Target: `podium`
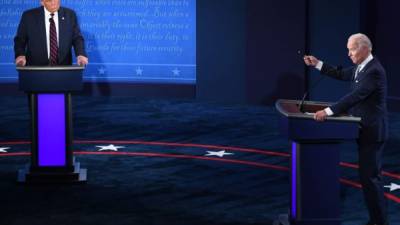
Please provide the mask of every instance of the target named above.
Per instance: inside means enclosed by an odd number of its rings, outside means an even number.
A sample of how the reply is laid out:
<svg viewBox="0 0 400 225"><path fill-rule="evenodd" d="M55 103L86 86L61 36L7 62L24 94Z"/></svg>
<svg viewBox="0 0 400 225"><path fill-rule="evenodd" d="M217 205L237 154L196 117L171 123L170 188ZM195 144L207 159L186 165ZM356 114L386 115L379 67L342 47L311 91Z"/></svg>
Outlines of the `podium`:
<svg viewBox="0 0 400 225"><path fill-rule="evenodd" d="M31 163L24 168L19 170L17 181L21 183L78 183L86 181L86 169L80 168L80 164L74 160L72 149L73 143L72 111L71 102L71 92L82 90L82 74L85 67L73 66L41 67L17 67L19 79L19 89L28 94L31 119Z"/></svg>
<svg viewBox="0 0 400 225"><path fill-rule="evenodd" d="M340 147L344 142L358 139L360 118L347 115L340 115L329 117L323 122L316 122L311 114L330 106L330 103L305 101L303 105L304 113L299 110L300 101L292 100L278 100L276 103L276 108L279 112L281 117L280 122L281 133L288 137L291 143L291 164L290 168L291 174L291 202L289 216L290 225L337 225L341 224L340 217L340 183L339 179Z"/></svg>

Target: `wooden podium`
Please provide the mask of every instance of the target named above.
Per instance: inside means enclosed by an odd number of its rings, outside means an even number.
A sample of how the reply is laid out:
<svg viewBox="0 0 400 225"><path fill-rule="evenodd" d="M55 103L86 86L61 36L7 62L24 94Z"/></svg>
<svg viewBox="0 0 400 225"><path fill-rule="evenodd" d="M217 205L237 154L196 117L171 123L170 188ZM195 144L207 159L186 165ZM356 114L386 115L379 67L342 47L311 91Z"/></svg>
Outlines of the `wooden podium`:
<svg viewBox="0 0 400 225"><path fill-rule="evenodd" d="M329 106L331 103L305 101L303 107L303 113L299 109L300 101L292 100L278 100L276 103L276 108L281 115L280 126L282 133L288 137L291 143L291 203L289 217L290 224L295 225L337 225L341 224L340 217L340 185L339 178L340 146L343 142L358 139L360 118L347 115L340 115L329 117L323 122L319 122L315 121L312 114Z"/></svg>
<svg viewBox="0 0 400 225"><path fill-rule="evenodd" d="M19 89L27 93L29 97L29 105L31 117L31 163L24 168L19 170L17 181L23 183L77 183L86 181L86 169L81 169L79 163L74 161L72 149L72 145L73 137L71 97L71 92L82 90L82 73L85 67L73 66L58 66L56 67L17 67L19 75Z"/></svg>

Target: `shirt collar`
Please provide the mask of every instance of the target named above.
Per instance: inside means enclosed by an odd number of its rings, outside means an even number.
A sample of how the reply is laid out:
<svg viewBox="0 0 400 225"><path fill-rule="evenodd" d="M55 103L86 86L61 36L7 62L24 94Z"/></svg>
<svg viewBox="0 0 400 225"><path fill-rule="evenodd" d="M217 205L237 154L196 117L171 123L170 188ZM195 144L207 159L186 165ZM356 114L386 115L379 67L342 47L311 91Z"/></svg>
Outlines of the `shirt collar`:
<svg viewBox="0 0 400 225"><path fill-rule="evenodd" d="M44 7L43 6L46 17L49 17L50 19L51 15L50 16L51 12L50 12ZM54 17L58 16L58 11L57 11L55 12L54 13Z"/></svg>
<svg viewBox="0 0 400 225"><path fill-rule="evenodd" d="M360 70L364 68L373 58L372 54L368 54L370 55L360 64L359 64L358 68L359 66Z"/></svg>

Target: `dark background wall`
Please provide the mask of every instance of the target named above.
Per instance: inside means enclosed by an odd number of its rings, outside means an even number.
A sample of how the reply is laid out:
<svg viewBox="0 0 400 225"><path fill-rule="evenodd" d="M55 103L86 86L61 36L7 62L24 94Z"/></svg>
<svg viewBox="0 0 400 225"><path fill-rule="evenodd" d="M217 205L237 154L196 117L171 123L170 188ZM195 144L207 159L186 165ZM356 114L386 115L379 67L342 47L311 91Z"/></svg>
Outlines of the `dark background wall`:
<svg viewBox="0 0 400 225"><path fill-rule="evenodd" d="M197 63L197 84L196 95L199 100L214 100L224 102L229 102L246 103L246 80L245 76L246 72L246 25L247 5L246 0L217 0L198 0L197 3Z"/></svg>
<svg viewBox="0 0 400 225"><path fill-rule="evenodd" d="M305 43L305 0L295 1L275 1L253 0L248 1L212 0L197 1L197 98L201 100L209 100L226 102L249 103L273 103L278 96L288 98L296 98L304 92L304 68L297 51L304 51Z"/></svg>
<svg viewBox="0 0 400 225"><path fill-rule="evenodd" d="M299 0L295 1L287 0L273 1L255 0L247 1L247 43L246 68L246 99L248 103L265 104L270 104L275 102L278 98L295 99L302 95L304 91L304 66L302 60L302 53L305 49L306 27L306 0Z"/></svg>
<svg viewBox="0 0 400 225"><path fill-rule="evenodd" d="M198 1L197 18L198 23L197 54L197 99L202 100L212 100L226 102L269 104L280 98L301 98L305 90L309 90L309 100L335 101L345 94L349 89L349 84L329 78L325 78L315 85L319 78L319 72L305 67L302 63L300 57L305 52L316 56L325 62L345 67L351 65L346 46L348 37L354 33L362 32L367 34L371 39L374 45L374 55L380 59L387 71L389 83L389 109L400 109L400 89L396 87L400 82L400 76L396 76L396 70L398 58L396 53L400 50L400 32L395 23L400 20L400 15L397 11L400 6L400 2L393 0L384 1L372 0L349 0L326 1L311 0L289 1L264 1L260 0L234 1L221 0L217 1L204 0ZM211 37L210 33L216 36Z"/></svg>
<svg viewBox="0 0 400 225"><path fill-rule="evenodd" d="M374 44L374 51L386 69L388 77L388 101L390 109L398 111L400 110L400 87L399 89L400 79L399 72L400 58L399 54L400 50L400 29L398 29L398 21L400 21L400 13L399 15L400 2L393 0L380 1L376 0L377 1L368 0L370 4L365 6L363 17L363 27L364 32L370 35Z"/></svg>

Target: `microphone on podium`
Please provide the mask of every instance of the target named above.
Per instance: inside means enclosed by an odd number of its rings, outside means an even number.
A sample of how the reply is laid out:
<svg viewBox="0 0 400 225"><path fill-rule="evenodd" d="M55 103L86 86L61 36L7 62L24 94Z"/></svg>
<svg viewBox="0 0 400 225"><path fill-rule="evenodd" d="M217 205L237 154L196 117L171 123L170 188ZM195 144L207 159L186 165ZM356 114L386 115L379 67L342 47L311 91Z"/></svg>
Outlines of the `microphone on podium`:
<svg viewBox="0 0 400 225"><path fill-rule="evenodd" d="M312 83L312 84L308 90L306 90L300 103L298 107L299 107L299 111L303 113L305 113L304 108L304 103L306 98L309 94L309 92L315 88L320 81L324 79L326 76L321 75L318 79L318 80Z"/></svg>
<svg viewBox="0 0 400 225"><path fill-rule="evenodd" d="M322 80L327 76L321 75L323 76L320 76L318 80L313 83L307 91L306 90L301 101L298 107L300 112L305 113L304 108L304 103L306 98L311 90L313 90L321 80ZM342 68L343 67L339 66L338 65L337 70L341 70Z"/></svg>

